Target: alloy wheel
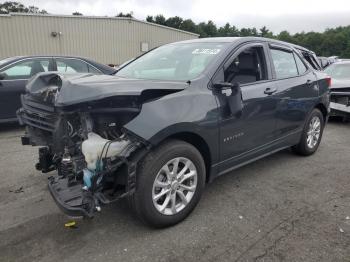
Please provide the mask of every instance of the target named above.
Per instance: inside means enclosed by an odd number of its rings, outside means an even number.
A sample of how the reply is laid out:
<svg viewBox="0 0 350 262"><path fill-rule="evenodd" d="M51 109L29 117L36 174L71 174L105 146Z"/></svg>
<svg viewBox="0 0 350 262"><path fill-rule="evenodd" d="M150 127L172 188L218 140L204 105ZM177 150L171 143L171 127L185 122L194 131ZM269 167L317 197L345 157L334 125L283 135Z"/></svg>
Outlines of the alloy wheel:
<svg viewBox="0 0 350 262"><path fill-rule="evenodd" d="M178 213L188 205L195 193L197 186L198 175L197 170L192 161L184 157L177 157L167 162L160 170L157 175L153 184L152 195L153 203L158 212L165 215L174 215Z"/></svg>
<svg viewBox="0 0 350 262"><path fill-rule="evenodd" d="M310 149L313 149L317 144L319 140L321 131L321 121L319 117L318 116L314 116L311 120L309 124L309 128L307 134L307 144Z"/></svg>

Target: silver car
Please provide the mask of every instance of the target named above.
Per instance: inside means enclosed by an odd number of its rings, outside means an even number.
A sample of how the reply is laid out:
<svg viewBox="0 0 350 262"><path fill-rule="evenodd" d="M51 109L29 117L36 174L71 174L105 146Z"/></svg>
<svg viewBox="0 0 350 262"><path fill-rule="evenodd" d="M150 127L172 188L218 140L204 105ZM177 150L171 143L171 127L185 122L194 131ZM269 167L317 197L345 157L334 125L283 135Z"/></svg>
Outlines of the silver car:
<svg viewBox="0 0 350 262"><path fill-rule="evenodd" d="M346 120L350 119L350 61L344 61L344 60L332 64L327 67L325 71L332 79L332 83L330 87L331 91L331 101L330 105L331 109L331 115L342 116Z"/></svg>

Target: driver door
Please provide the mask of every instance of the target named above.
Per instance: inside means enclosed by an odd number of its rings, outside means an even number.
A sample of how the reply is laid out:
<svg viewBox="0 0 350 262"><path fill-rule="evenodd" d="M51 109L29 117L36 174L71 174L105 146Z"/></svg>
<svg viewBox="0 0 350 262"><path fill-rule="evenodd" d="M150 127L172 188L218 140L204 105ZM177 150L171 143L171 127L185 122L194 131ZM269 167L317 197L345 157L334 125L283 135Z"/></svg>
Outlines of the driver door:
<svg viewBox="0 0 350 262"><path fill-rule="evenodd" d="M230 99L227 98L232 95L233 90L216 90L216 95L220 111L220 119L219 123L220 133L220 173L230 170L230 168L257 156L263 153L265 148L276 138L275 133L277 120L276 117L277 101L274 95L277 90L276 85L271 80L271 70L267 54L266 46L262 44L249 44L240 48L230 57L216 76L214 81L219 82L229 82L233 84L239 84L241 91L243 107L241 112L233 115L230 111Z"/></svg>

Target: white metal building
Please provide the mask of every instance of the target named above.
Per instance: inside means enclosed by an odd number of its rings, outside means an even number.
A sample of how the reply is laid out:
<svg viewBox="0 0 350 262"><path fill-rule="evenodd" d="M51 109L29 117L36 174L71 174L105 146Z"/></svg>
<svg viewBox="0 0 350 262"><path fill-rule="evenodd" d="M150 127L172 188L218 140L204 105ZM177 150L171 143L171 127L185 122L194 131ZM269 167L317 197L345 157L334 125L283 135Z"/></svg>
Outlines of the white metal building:
<svg viewBox="0 0 350 262"><path fill-rule="evenodd" d="M166 43L197 38L199 35L131 18L107 17L77 16L48 15L32 14L12 13L7 15L0 15L0 59L7 57L22 55L70 55L87 57L102 63L109 64L120 64L148 50Z"/></svg>

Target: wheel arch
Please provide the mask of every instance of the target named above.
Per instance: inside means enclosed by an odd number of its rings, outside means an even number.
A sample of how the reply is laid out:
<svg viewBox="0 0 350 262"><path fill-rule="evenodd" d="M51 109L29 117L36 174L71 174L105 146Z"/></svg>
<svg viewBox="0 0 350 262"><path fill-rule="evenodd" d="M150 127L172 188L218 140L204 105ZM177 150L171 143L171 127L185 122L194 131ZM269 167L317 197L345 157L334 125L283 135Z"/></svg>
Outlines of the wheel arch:
<svg viewBox="0 0 350 262"><path fill-rule="evenodd" d="M322 103L320 103L316 105L315 108L320 110L322 114L324 119L323 118L324 122L326 122L328 114L328 112L326 106Z"/></svg>
<svg viewBox="0 0 350 262"><path fill-rule="evenodd" d="M205 164L206 172L206 182L208 182L210 177L211 161L212 163L211 156L211 152L209 147L205 140L199 135L194 133L188 132L179 132L181 133L176 133L166 138L165 140L170 139L175 139L184 141L190 144L196 148L199 151L203 158Z"/></svg>
<svg viewBox="0 0 350 262"><path fill-rule="evenodd" d="M206 182L210 181L212 158L212 153L210 147L203 137L196 133L188 131L179 131L181 132L171 133L173 134L168 134L168 136L163 136L160 140L159 137L156 141L152 141L152 147L157 147L168 140L173 139L180 140L188 143L196 148L199 152L203 158L205 164L206 174Z"/></svg>

